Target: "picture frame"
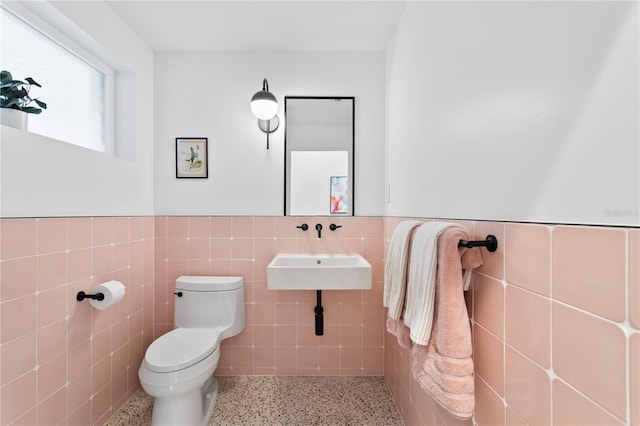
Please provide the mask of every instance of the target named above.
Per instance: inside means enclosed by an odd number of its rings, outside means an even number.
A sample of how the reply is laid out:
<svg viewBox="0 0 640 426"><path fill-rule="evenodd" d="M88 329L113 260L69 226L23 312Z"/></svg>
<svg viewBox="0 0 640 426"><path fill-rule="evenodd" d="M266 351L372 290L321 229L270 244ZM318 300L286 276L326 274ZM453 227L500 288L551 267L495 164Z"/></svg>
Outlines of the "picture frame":
<svg viewBox="0 0 640 426"><path fill-rule="evenodd" d="M178 137L175 139L176 149L176 178L208 178L208 138L204 137Z"/></svg>
<svg viewBox="0 0 640 426"><path fill-rule="evenodd" d="M330 176L330 203L329 210L331 215L347 215L349 203L348 196L348 176Z"/></svg>

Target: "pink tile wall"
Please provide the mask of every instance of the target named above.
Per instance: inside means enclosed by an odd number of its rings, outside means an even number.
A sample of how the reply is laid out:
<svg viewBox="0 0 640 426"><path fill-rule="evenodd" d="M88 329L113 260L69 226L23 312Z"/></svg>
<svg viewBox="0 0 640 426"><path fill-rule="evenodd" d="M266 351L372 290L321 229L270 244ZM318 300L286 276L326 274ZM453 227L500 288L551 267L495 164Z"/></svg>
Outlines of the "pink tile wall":
<svg viewBox="0 0 640 426"><path fill-rule="evenodd" d="M407 424L459 424L428 397L410 376L410 352L400 349L384 330L384 311L381 305L385 249L395 226L402 218L335 218L344 227L331 233L328 218L252 217L111 218L0 219L0 344L1 424L101 424L138 388L137 371L146 347L156 337L172 328L174 278L184 274L242 275L246 283L247 329L241 334L224 342L218 374L262 374L385 375ZM466 295L473 322L476 375L476 424L640 424L640 231L636 229L465 222L479 239L494 233L500 242L497 253L484 252L484 264L474 275L473 291ZM325 336L314 336L313 324L314 291L269 291L266 287L266 265L276 252L362 253L374 267L373 289L365 291L325 291L322 298L325 311ZM127 287L126 299L109 311L97 311L75 300L75 294L109 278L122 281ZM321 240L313 229L316 222L325 226ZM306 233L295 227L304 221L312 227Z"/></svg>
<svg viewBox="0 0 640 426"><path fill-rule="evenodd" d="M483 222L469 223L476 238L482 239L488 234L497 235L500 248L494 253L483 250L484 265L475 272L472 291L467 295L471 314L476 375L476 408L474 420L477 425L516 425L521 424L588 425L640 424L640 231L636 229ZM473 424L454 419L436 405L409 375L410 352L402 349L387 334L385 350L385 375L406 424ZM395 227L403 218L384 218L386 248Z"/></svg>
<svg viewBox="0 0 640 426"><path fill-rule="evenodd" d="M137 372L146 346L152 338L153 256L153 217L102 217L94 218L0 219L0 381L1 401L0 424L61 424L78 425L103 424L139 386ZM79 290L89 291L94 285L112 279L121 281L126 287L126 295L122 302L107 310L99 311L90 307L88 301L77 302L74 297Z"/></svg>
<svg viewBox="0 0 640 426"><path fill-rule="evenodd" d="M247 324L243 333L223 341L217 375L383 375L384 341L384 316L382 300L384 254L382 218L347 217L343 218L285 217L157 217L155 221L156 250L155 255L155 335L159 336L173 328L174 295L175 279L181 275L239 275L244 277ZM314 324L315 291L275 291L267 289L266 267L277 252L284 253L360 253L373 265L373 282L371 291L323 291L324 323L324 336L315 336ZM315 223L323 224L322 238L317 238ZM332 233L328 227L332 222L343 226ZM307 232L296 227L304 222L310 224Z"/></svg>

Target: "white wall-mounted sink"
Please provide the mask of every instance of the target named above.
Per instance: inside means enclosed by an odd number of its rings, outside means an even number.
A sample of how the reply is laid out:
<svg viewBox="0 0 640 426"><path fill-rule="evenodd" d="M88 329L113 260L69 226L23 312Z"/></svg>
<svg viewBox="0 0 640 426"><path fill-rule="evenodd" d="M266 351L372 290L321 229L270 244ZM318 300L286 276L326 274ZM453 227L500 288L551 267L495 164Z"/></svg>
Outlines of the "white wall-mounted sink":
<svg viewBox="0 0 640 426"><path fill-rule="evenodd" d="M368 261L358 254L277 254L269 264L267 268L267 279L268 289L295 290L333 290L356 289L371 289L372 269Z"/></svg>

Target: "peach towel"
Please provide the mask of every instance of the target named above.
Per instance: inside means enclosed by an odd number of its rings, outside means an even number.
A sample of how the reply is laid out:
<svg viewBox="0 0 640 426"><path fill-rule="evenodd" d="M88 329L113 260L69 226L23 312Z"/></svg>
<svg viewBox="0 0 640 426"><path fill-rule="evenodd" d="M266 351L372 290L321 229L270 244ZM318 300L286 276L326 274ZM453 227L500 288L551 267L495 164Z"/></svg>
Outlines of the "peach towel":
<svg viewBox="0 0 640 426"><path fill-rule="evenodd" d="M409 328L405 325L402 319L395 320L390 317L388 317L386 321L386 327L388 332L396 337L399 346L405 349L411 349L413 344L410 338L410 332Z"/></svg>
<svg viewBox="0 0 640 426"><path fill-rule="evenodd" d="M456 417L462 419L467 419L472 416L474 408L474 371L470 324L463 293L464 289L463 269L474 269L482 264L481 253L479 249L458 248L459 239L471 240L470 236L465 229L458 227L448 229L439 237L437 247L437 266L433 324L430 338L427 346L415 344L412 349L412 368L413 376L428 393L443 407Z"/></svg>

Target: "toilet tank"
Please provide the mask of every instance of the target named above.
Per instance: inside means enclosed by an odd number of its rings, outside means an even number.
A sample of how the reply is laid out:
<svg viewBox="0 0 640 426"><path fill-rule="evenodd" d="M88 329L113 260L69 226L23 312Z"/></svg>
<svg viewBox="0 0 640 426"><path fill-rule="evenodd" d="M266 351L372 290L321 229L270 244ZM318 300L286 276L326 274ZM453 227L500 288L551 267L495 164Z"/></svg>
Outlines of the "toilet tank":
<svg viewBox="0 0 640 426"><path fill-rule="evenodd" d="M221 338L226 338L240 333L245 327L244 283L242 277L234 276L181 276L176 281L176 288L174 324L176 328L221 328ZM178 296L181 292L182 296Z"/></svg>

